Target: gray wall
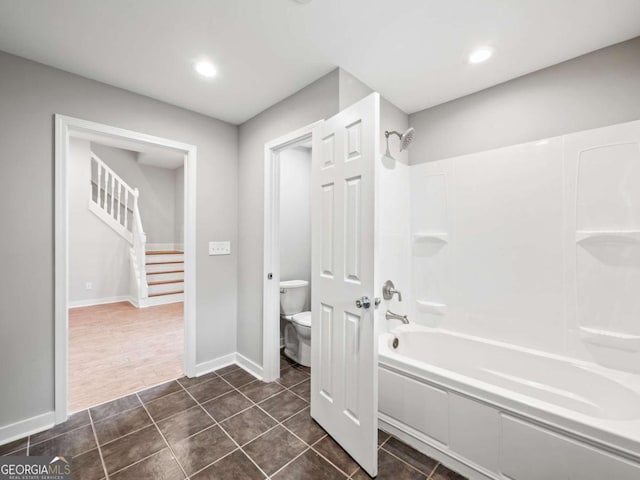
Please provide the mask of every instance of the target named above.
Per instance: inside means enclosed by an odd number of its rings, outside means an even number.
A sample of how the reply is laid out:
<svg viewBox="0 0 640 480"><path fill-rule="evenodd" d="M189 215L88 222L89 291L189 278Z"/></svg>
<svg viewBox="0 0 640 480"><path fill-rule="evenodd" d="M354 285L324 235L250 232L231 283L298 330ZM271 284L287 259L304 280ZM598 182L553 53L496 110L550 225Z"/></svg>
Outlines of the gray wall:
<svg viewBox="0 0 640 480"><path fill-rule="evenodd" d="M239 126L239 175L238 196L239 214L238 247L238 352L262 366L262 295L263 273L264 191L264 146L266 142L321 119L330 117L339 111L338 102L338 71L337 69L303 89L266 110Z"/></svg>
<svg viewBox="0 0 640 480"><path fill-rule="evenodd" d="M381 96L380 105L380 150L383 155L386 151L386 139L383 135L386 130L404 132L408 127L408 121L409 117L406 113L386 99ZM345 70L341 68L339 70L339 109L343 110L374 92L373 90L357 78ZM397 136L393 136L389 141L390 151L394 159L404 164L408 164L408 151L399 152L399 140ZM392 166L390 162L387 162L387 167Z"/></svg>
<svg viewBox="0 0 640 480"><path fill-rule="evenodd" d="M89 181L91 177L90 144L88 140L72 138L70 142L69 161L69 301L71 306L91 304L92 301L113 299L117 297L130 297L129 276L130 272L129 255L130 243L122 237L89 210ZM92 290L86 290L86 282L92 282Z"/></svg>
<svg viewBox="0 0 640 480"><path fill-rule="evenodd" d="M238 301L238 352L262 366L262 316L264 205L264 143L321 119L326 119L370 94L372 90L352 75L342 69L337 69L241 125L239 131L239 242ZM398 128L407 122L406 114L390 103L383 99L381 103L381 126ZM396 157L401 162L408 162L405 152Z"/></svg>
<svg viewBox="0 0 640 480"><path fill-rule="evenodd" d="M352 74L341 68L339 68L339 109L340 111L346 108L372 93L374 91Z"/></svg>
<svg viewBox="0 0 640 480"><path fill-rule="evenodd" d="M294 147L283 150L279 155L280 181L280 280L287 280L301 279L311 281L311 211L310 207L311 197L311 150L303 147ZM284 338L284 329L289 322L281 318L280 325L281 344ZM310 295L302 311L310 309L311 302Z"/></svg>
<svg viewBox="0 0 640 480"><path fill-rule="evenodd" d="M284 150L280 154L280 249L282 253L280 257L280 280L291 280L298 279L310 281L311 275L311 217L310 202L311 150L303 147L297 147Z"/></svg>
<svg viewBox="0 0 640 480"><path fill-rule="evenodd" d="M177 203L176 180L176 170L140 164L137 160L137 153L92 142L91 146L95 154L100 158L119 176L132 188L138 188L140 193L139 200L140 213L148 243L178 243L175 237L176 231L176 211Z"/></svg>
<svg viewBox="0 0 640 480"><path fill-rule="evenodd" d="M0 398L0 427L53 410L54 335L53 284L54 195L53 114L59 113L198 145L196 258L197 264L197 362L201 363L235 351L237 306L237 249L229 256L208 257L207 241L220 239L237 240L237 203L238 194L237 127L211 118L4 53L0 53L0 125L0 177L6 181L0 191L1 216L5 230L0 240L1 261L4 274L0 279L0 380L2 394ZM267 138L306 122L307 118L321 117L328 107L327 96L317 95L317 111L310 107L307 115L299 115L275 125L254 121L246 131L263 131ZM261 151L262 135L256 134L248 152ZM250 180L240 183L243 189L253 187ZM253 155L249 153L246 164L252 168ZM256 232L249 228L247 234L255 236Z"/></svg>
<svg viewBox="0 0 640 480"><path fill-rule="evenodd" d="M518 78L494 87L410 115L410 124L416 128L417 137L410 151L410 164L416 164L495 148L633 120L640 119L640 37L633 39Z"/></svg>

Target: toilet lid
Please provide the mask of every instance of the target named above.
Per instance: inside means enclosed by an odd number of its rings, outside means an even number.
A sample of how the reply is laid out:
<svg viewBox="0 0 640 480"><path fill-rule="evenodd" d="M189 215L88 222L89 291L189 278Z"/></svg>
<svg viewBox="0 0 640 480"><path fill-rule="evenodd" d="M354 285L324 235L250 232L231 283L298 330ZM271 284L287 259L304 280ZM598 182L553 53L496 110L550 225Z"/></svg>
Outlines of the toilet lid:
<svg viewBox="0 0 640 480"><path fill-rule="evenodd" d="M311 320L312 316L310 311L305 311L307 312L303 312L293 315L292 320L295 323L301 326L310 327L311 327Z"/></svg>

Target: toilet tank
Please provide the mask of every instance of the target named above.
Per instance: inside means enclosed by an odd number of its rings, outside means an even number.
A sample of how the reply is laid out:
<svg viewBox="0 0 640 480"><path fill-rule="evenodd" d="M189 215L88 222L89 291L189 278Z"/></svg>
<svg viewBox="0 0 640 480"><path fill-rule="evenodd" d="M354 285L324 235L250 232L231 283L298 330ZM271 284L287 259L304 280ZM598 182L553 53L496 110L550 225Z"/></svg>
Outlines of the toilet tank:
<svg viewBox="0 0 640 480"><path fill-rule="evenodd" d="M303 280L280 281L280 311L282 315L293 315L302 312L305 306L307 298L309 281Z"/></svg>

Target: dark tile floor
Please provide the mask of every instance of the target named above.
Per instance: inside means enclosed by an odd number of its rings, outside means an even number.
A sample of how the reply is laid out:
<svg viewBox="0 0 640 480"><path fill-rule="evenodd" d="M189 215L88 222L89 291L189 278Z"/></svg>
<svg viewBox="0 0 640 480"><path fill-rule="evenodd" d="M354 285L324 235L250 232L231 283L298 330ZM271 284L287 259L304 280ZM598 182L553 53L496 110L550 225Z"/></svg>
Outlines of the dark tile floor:
<svg viewBox="0 0 640 480"><path fill-rule="evenodd" d="M230 366L194 379L183 378L154 387L72 415L68 421L49 430L0 447L0 455L43 455L64 454L73 456L75 480L180 479L206 480L210 479L251 480L255 479L300 480L366 479L370 478L309 415L309 369L293 364L283 356L282 376L277 382L267 384L259 381L237 366ZM432 459L421 454L397 439L379 431L379 480L459 480L463 478Z"/></svg>

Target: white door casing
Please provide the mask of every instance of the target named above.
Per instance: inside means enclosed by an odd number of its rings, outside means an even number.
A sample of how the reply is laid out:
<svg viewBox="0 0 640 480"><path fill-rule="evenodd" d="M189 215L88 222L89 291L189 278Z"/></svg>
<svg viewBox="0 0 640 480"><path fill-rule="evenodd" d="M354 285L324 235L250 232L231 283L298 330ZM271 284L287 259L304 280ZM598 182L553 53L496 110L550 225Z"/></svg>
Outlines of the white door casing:
<svg viewBox="0 0 640 480"><path fill-rule="evenodd" d="M112 139L118 138L128 142L134 142L176 150L184 153L185 180L184 187L185 256L184 301L184 372L188 377L196 376L196 279L196 224L197 146L77 118L55 114L55 248L54 257L55 283L54 296L55 308L54 323L55 329L54 370L55 424L64 423L68 417L68 266L69 259L68 244L68 213L69 205L68 190L69 140L74 137L97 141L106 138Z"/></svg>
<svg viewBox="0 0 640 480"><path fill-rule="evenodd" d="M377 421L378 397L376 325L374 319L374 292L375 164L379 148L379 94L373 93L324 122L314 144L312 166L312 350L311 415L371 476L377 475ZM368 296L371 304L369 308L356 306L356 301Z"/></svg>
<svg viewBox="0 0 640 480"><path fill-rule="evenodd" d="M316 149L316 142L323 119L313 123L271 141L265 144L264 224L264 269L263 292L263 354L262 377L265 382L275 381L280 375L280 290L279 286L280 278L280 217L279 206L280 176L279 157L281 151L311 139L313 148Z"/></svg>

